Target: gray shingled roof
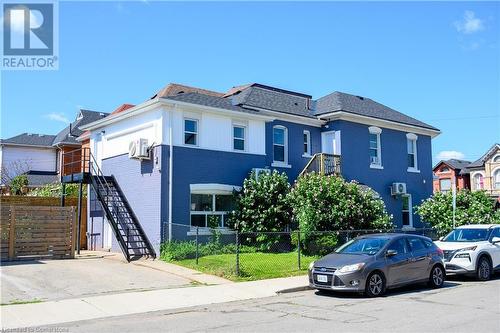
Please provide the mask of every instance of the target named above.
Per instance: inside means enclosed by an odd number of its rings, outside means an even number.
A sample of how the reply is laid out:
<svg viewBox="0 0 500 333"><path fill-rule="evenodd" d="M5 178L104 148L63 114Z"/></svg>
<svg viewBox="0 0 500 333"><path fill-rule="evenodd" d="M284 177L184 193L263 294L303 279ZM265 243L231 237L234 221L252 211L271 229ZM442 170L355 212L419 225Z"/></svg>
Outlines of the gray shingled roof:
<svg viewBox="0 0 500 333"><path fill-rule="evenodd" d="M233 104L230 98L225 98L213 96L206 95L194 92L190 93L182 93L178 95L165 97L166 99L178 101L200 105L218 108L247 113L254 114L259 114L259 112L254 110L247 109Z"/></svg>
<svg viewBox="0 0 500 333"><path fill-rule="evenodd" d="M321 98L316 101L315 115L319 116L324 114L338 111L342 111L369 117L385 120L436 130L438 129L430 125L415 119L368 98L352 95L340 92L334 92Z"/></svg>
<svg viewBox="0 0 500 333"><path fill-rule="evenodd" d="M42 146L51 147L54 139L55 135L36 134L28 133L23 133L16 136L9 138L0 140L0 144L12 144L23 145Z"/></svg>
<svg viewBox="0 0 500 333"><path fill-rule="evenodd" d="M79 127L90 123L106 117L110 113L105 113L88 110L80 110L76 120L71 124L71 131L73 136L70 135L70 126L68 126L58 133L53 141L52 145L65 144L79 144L79 142L75 139L83 133L83 131L79 129Z"/></svg>
<svg viewBox="0 0 500 333"><path fill-rule="evenodd" d="M468 168L475 168L484 166L484 164L491 156L497 149L500 149L500 145L499 143L495 143L482 157L475 161L469 164Z"/></svg>
<svg viewBox="0 0 500 333"><path fill-rule="evenodd" d="M306 95L283 91L270 87L263 86L258 84L255 84L244 89L238 94L228 97L233 100L233 104L242 106L243 107L255 107L273 111L316 119L315 115L308 109L308 99Z"/></svg>
<svg viewBox="0 0 500 333"><path fill-rule="evenodd" d="M467 168L471 163L470 161L455 159L450 159L448 160L442 160L436 164L436 166L432 169L434 170L442 163L444 163L451 167L452 169L457 170L458 170L461 175L467 174L471 172Z"/></svg>

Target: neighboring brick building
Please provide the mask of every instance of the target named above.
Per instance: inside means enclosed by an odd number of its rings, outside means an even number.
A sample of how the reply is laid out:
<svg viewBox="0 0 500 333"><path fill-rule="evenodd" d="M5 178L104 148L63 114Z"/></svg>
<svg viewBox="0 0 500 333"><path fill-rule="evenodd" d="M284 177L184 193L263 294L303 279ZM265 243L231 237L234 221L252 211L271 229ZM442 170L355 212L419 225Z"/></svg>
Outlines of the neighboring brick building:
<svg viewBox="0 0 500 333"><path fill-rule="evenodd" d="M467 167L472 162L468 161L455 159L449 159L451 160L441 161L433 168L434 179L433 180L433 192L446 192L451 190L453 183L455 183L457 189L470 189L470 173Z"/></svg>

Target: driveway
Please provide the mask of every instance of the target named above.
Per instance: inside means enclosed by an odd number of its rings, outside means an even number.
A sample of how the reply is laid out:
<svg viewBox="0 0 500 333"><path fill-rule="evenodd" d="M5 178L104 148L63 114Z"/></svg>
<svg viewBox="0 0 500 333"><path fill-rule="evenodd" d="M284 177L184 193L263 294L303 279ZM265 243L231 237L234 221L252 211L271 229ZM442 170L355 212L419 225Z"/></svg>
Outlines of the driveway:
<svg viewBox="0 0 500 333"><path fill-rule="evenodd" d="M65 260L48 260L17 262L3 262L0 268L1 290L1 303L6 304L16 302L31 302L63 299L84 296L97 295L135 291L175 288L193 285L192 280L160 270L145 266L126 263L111 256L106 257Z"/></svg>
<svg viewBox="0 0 500 333"><path fill-rule="evenodd" d="M446 282L446 287L436 290L420 286L416 286L390 291L385 297L370 299L353 294L332 294L307 291L251 300L216 304L180 309L172 311L162 311L62 324L41 328L46 329L66 329L71 332L199 332L383 332L500 332L500 278L483 283L466 279L457 279Z"/></svg>

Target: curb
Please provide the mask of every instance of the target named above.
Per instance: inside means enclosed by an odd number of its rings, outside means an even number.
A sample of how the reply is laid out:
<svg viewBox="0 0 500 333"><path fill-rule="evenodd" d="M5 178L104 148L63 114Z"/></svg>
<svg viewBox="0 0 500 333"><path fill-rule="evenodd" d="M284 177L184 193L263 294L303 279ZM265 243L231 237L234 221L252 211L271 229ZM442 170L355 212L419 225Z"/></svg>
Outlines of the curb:
<svg viewBox="0 0 500 333"><path fill-rule="evenodd" d="M302 286L291 288L280 290L275 293L278 294L283 294L297 292L309 290L313 289L311 288L307 285L306 286Z"/></svg>

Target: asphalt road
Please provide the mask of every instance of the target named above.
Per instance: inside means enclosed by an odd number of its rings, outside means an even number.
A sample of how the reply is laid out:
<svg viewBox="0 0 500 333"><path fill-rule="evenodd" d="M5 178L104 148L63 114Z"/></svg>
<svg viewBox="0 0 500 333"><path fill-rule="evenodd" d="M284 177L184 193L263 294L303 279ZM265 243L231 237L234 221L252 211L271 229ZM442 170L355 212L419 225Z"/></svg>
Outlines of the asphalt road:
<svg viewBox="0 0 500 333"><path fill-rule="evenodd" d="M268 298L183 309L175 311L163 311L123 317L106 318L92 321L79 322L49 327L70 332L196 332L202 331L235 332L383 332L391 331L398 332L500 332L500 277L484 283L466 279L448 281L443 289L435 290L429 289L424 286L417 286L391 291L383 298L369 299L353 294L327 294L310 291L291 293Z"/></svg>

